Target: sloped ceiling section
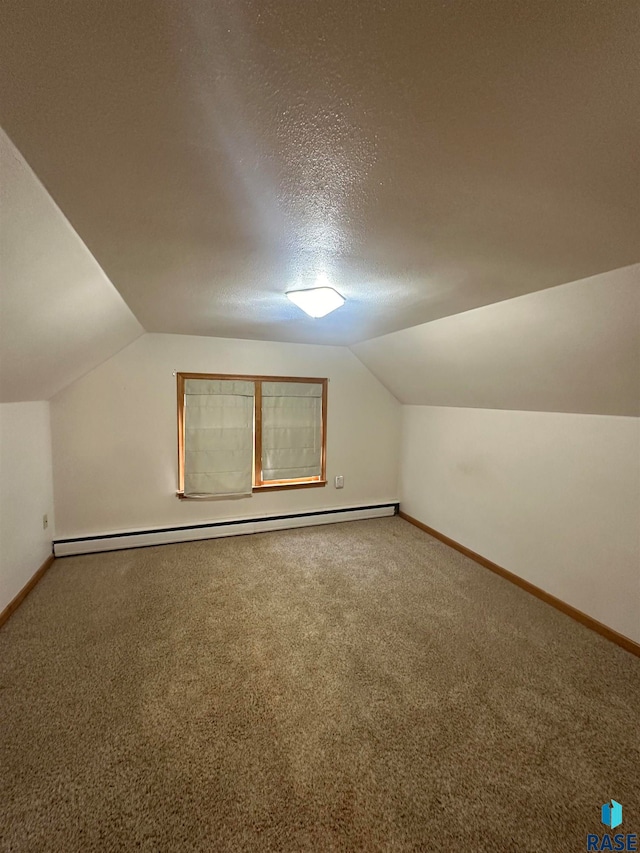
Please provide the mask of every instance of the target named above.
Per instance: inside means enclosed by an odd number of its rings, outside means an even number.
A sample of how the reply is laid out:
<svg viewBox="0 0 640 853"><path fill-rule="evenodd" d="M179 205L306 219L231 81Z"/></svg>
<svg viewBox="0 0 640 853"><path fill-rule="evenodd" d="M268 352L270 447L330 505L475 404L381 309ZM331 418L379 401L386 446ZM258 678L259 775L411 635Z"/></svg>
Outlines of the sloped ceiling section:
<svg viewBox="0 0 640 853"><path fill-rule="evenodd" d="M640 73L638 0L401 0L268 0L108 0L3 0L0 33L0 121L127 303L148 331L317 343L346 344L639 262L640 171L637 167ZM318 322L307 318L283 296L287 288L311 286L322 271L348 300L344 308Z"/></svg>
<svg viewBox="0 0 640 853"><path fill-rule="evenodd" d="M0 402L45 400L143 334L143 328L5 133L0 129Z"/></svg>
<svg viewBox="0 0 640 853"><path fill-rule="evenodd" d="M352 346L353 351L400 401L404 404L640 416L640 263L619 270L498 303L394 333Z"/></svg>

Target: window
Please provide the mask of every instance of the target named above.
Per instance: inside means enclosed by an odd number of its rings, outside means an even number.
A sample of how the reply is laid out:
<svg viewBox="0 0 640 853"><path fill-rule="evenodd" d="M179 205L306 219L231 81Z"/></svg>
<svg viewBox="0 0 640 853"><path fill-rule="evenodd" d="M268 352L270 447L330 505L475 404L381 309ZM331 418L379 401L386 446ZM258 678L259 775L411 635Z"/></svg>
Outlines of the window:
<svg viewBox="0 0 640 853"><path fill-rule="evenodd" d="M326 434L327 380L314 378L177 373L178 403L179 497L197 499L248 494L269 490L322 486L326 485Z"/></svg>

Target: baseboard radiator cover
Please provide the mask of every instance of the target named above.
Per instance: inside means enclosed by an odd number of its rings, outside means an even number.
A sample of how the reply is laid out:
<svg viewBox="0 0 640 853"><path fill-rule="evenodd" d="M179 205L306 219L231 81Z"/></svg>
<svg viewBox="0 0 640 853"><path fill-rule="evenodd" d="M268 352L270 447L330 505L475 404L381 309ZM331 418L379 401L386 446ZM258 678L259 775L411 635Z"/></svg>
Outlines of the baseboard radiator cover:
<svg viewBox="0 0 640 853"><path fill-rule="evenodd" d="M109 533L55 540L53 544L55 557L59 557L201 540L348 521L370 519L395 515L399 509L398 501L380 504L319 510L297 513L221 521L191 525Z"/></svg>

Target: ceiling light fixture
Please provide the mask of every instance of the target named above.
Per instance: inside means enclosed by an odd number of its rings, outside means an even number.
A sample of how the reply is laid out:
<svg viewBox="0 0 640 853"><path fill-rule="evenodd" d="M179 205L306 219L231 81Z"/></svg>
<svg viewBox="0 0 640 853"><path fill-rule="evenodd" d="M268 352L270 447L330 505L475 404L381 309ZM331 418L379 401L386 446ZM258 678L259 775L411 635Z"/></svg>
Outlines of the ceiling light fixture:
<svg viewBox="0 0 640 853"><path fill-rule="evenodd" d="M332 287L324 286L303 290L288 291L286 295L289 299L311 317L316 318L321 318L340 307L345 303L345 299L336 291Z"/></svg>

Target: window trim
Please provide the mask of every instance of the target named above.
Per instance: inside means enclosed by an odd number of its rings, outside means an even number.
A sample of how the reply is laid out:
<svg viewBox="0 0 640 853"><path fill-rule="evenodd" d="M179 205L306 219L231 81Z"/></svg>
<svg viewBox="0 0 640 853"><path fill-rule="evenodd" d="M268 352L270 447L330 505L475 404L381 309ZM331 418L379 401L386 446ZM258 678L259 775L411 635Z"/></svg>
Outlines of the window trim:
<svg viewBox="0 0 640 853"><path fill-rule="evenodd" d="M178 471L178 489L175 495L183 500L211 500L220 499L224 497L196 498L184 495L184 415L185 381L189 379L218 380L232 380L253 381L255 390L254 401L253 484L252 489L253 493L326 486L327 396L328 378L260 375L220 374L176 372L177 388ZM321 473L319 477L310 479L302 478L289 480L263 481L260 476L262 455L262 382L316 383L322 385L321 450Z"/></svg>

